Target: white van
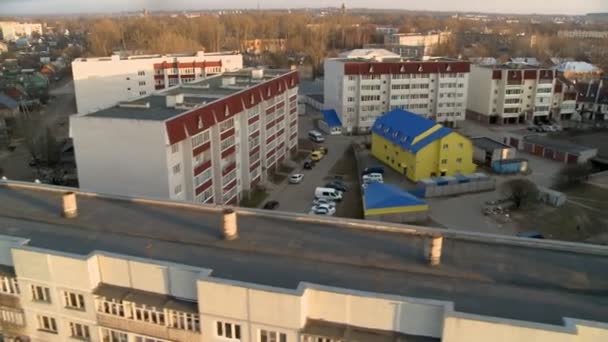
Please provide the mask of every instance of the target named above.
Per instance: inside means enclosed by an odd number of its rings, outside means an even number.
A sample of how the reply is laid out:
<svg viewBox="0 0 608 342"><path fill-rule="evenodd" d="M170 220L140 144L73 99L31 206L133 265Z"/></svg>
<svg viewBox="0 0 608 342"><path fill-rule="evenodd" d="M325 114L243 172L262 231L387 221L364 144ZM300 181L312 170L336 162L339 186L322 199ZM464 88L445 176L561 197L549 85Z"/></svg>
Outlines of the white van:
<svg viewBox="0 0 608 342"><path fill-rule="evenodd" d="M372 173L364 175L363 174L362 179L363 183L368 184L366 183L376 182L383 183L383 175L379 173Z"/></svg>
<svg viewBox="0 0 608 342"><path fill-rule="evenodd" d="M315 130L312 130L308 132L308 136L311 141L318 143L324 142L325 139L321 133Z"/></svg>
<svg viewBox="0 0 608 342"><path fill-rule="evenodd" d="M332 188L317 187L314 194L316 199L324 199L332 201L341 201L342 199L342 192Z"/></svg>

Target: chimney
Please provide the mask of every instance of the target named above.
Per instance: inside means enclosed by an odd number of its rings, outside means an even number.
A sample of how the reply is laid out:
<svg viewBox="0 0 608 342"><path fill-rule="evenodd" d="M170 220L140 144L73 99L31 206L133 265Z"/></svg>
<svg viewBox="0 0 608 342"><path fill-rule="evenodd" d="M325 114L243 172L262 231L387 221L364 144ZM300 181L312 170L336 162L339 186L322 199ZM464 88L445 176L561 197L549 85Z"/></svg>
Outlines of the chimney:
<svg viewBox="0 0 608 342"><path fill-rule="evenodd" d="M433 236L430 241L429 244L429 250L428 257L429 265L432 266L438 266L440 263L442 249L443 237L441 236Z"/></svg>
<svg viewBox="0 0 608 342"><path fill-rule="evenodd" d="M78 214L76 198L76 194L73 192L68 192L64 194L63 194L62 198L63 208L63 216L67 218L72 218L77 217Z"/></svg>
<svg viewBox="0 0 608 342"><path fill-rule="evenodd" d="M238 238L237 218L236 213L233 209L225 209L222 214L223 216L223 238L226 240L233 240Z"/></svg>

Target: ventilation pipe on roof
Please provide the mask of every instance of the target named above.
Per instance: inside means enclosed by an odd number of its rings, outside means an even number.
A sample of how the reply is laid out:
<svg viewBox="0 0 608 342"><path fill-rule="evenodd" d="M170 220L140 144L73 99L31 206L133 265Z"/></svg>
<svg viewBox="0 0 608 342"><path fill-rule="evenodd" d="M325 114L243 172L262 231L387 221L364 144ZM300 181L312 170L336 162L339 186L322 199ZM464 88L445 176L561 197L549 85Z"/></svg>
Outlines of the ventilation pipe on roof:
<svg viewBox="0 0 608 342"><path fill-rule="evenodd" d="M234 240L238 238L238 234L237 221L236 212L232 209L225 209L222 214L223 216L223 238L226 240Z"/></svg>
<svg viewBox="0 0 608 342"><path fill-rule="evenodd" d="M443 241L443 237L441 236L432 236L429 242L428 257L429 265L432 266L438 266L440 263L442 248Z"/></svg>
<svg viewBox="0 0 608 342"><path fill-rule="evenodd" d="M68 192L63 194L62 198L63 210L63 216L67 218L73 218L77 216L78 214L76 196L77 195L73 192Z"/></svg>
<svg viewBox="0 0 608 342"><path fill-rule="evenodd" d="M260 68L256 68L258 69L252 69L251 72L251 78L254 79L262 79L264 76L264 69Z"/></svg>

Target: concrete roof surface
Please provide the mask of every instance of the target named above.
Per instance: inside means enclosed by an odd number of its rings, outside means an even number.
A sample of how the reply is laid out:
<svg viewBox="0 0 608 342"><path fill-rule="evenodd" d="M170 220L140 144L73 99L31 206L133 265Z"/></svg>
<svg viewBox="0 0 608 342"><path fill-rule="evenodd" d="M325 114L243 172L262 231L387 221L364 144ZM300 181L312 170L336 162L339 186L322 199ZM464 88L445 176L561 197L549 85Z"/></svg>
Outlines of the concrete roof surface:
<svg viewBox="0 0 608 342"><path fill-rule="evenodd" d="M497 149L505 149L513 148L510 146L502 143L493 139L486 137L477 137L469 139L472 141L473 145L486 151L493 151Z"/></svg>
<svg viewBox="0 0 608 342"><path fill-rule="evenodd" d="M61 216L61 191L49 186L38 186L34 189L0 182L0 234L31 239L30 246L84 255L97 250L173 262L212 269L215 277L277 287L294 289L302 282L414 297L453 301L457 311L500 317L562 325L562 317L569 317L608 322L608 248L576 244L567 250L550 246L563 245L555 242L512 238L510 243L495 240L508 238L491 236L484 240L465 238L462 232L445 231L441 266L434 268L428 267L423 257L427 238L419 235L368 229L356 229L345 224L368 224L376 228L375 222L320 218L312 216L238 209L239 239L232 241L221 240L221 211L214 206L178 205L168 202L154 203L78 194L78 218L66 219ZM407 226L394 225L398 229L413 229ZM584 252L575 252L574 248L584 248Z"/></svg>

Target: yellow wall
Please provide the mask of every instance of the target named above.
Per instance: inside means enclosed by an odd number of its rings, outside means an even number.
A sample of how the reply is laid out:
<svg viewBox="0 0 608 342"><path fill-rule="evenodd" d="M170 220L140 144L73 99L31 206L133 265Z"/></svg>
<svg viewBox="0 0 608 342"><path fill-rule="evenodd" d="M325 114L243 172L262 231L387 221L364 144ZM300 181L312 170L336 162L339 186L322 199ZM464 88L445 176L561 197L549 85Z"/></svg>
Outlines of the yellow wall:
<svg viewBox="0 0 608 342"><path fill-rule="evenodd" d="M413 181L416 181L433 176L440 176L443 171L450 176L458 173L463 174L469 174L475 172L475 165L473 162L473 147L471 141L458 133L453 132L443 138L435 141L425 147L415 155L403 149L399 146L376 134L372 134L372 155L396 171L402 174L404 173L404 166L407 166L406 177ZM448 162L445 164L440 163L444 160ZM447 143L447 148L442 148ZM456 161L460 158L461 162Z"/></svg>

